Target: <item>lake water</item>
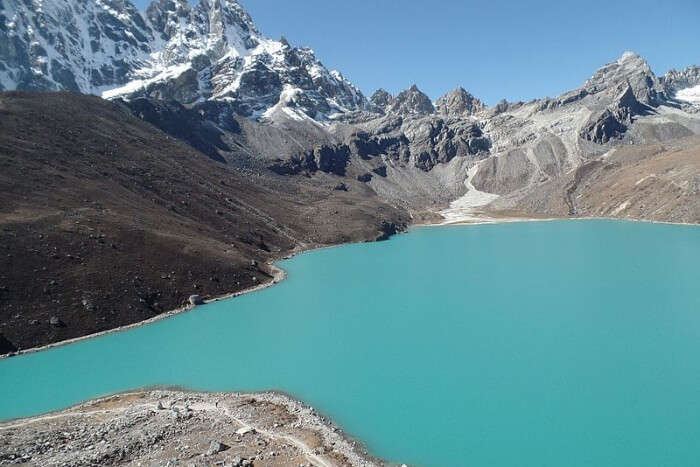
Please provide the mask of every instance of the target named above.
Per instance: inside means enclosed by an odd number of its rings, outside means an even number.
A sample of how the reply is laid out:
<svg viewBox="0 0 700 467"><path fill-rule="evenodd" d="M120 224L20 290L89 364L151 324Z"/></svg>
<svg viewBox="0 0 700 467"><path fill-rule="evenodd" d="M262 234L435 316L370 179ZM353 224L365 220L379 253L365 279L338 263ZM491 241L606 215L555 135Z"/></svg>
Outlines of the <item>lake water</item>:
<svg viewBox="0 0 700 467"><path fill-rule="evenodd" d="M700 459L700 228L613 221L561 221L494 225L418 228L383 243L349 245L306 253L280 264L290 273L287 281L264 291L205 306L192 312L136 329L0 362L0 418L20 417L57 409L96 396L149 385L178 385L200 390L283 390L311 404L366 444L371 452L386 459L426 466L678 467L697 466Z"/></svg>

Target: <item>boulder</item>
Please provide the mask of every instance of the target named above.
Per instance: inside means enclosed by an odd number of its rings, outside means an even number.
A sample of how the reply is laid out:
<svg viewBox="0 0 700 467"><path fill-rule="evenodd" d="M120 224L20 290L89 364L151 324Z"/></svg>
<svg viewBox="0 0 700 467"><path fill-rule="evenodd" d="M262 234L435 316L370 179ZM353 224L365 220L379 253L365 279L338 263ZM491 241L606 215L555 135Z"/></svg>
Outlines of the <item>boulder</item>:
<svg viewBox="0 0 700 467"><path fill-rule="evenodd" d="M65 323L63 323L61 319L55 316L51 316L49 322L51 326L58 327L65 327Z"/></svg>
<svg viewBox="0 0 700 467"><path fill-rule="evenodd" d="M230 447L218 441L214 440L212 440L209 446L207 453L209 456L217 454L228 449Z"/></svg>
<svg viewBox="0 0 700 467"><path fill-rule="evenodd" d="M200 295L198 295L194 294L196 295L191 295L189 298L189 303L194 306L201 305L205 304L204 303L204 302Z"/></svg>

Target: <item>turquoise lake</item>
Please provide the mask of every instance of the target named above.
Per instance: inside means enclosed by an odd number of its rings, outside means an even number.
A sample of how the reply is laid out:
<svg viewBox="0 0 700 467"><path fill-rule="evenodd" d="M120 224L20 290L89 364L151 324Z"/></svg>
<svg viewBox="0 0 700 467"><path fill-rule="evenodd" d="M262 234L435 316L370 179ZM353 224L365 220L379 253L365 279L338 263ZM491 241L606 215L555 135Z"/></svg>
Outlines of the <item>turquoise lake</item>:
<svg viewBox="0 0 700 467"><path fill-rule="evenodd" d="M381 243L357 244L310 252L279 263L289 274L288 280L264 291L220 302L143 327L41 352L0 361L0 419L21 417L59 409L92 397L145 386L176 385L199 390L280 390L294 395L326 414L380 458L423 466L696 467L700 461L700 227L593 220L419 228Z"/></svg>

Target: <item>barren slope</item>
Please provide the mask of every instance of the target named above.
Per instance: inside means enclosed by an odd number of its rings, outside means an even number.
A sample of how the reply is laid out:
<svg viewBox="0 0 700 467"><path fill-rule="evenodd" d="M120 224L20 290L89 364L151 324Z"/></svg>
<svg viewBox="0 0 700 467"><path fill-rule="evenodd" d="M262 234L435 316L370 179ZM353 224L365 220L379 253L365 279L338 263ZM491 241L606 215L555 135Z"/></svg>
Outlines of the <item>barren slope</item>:
<svg viewBox="0 0 700 467"><path fill-rule="evenodd" d="M375 240L405 226L408 220L404 213L381 202L359 182L348 191L336 190L336 176L321 174L312 180L300 178L289 180L266 171L235 171L136 118L118 104L79 94L10 92L0 94L0 338L0 353L54 342L136 322L180 306L190 294L211 296L237 291L270 279L264 262L284 256L297 247L353 241Z"/></svg>

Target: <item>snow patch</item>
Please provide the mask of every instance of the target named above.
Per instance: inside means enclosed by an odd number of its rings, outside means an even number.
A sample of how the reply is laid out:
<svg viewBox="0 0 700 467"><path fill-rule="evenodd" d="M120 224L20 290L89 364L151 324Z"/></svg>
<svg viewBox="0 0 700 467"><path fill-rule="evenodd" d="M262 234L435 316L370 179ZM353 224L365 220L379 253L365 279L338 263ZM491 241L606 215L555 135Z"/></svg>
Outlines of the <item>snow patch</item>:
<svg viewBox="0 0 700 467"><path fill-rule="evenodd" d="M675 94L675 98L679 100L691 103L700 105L700 85L698 85L693 87L684 89L679 91Z"/></svg>
<svg viewBox="0 0 700 467"><path fill-rule="evenodd" d="M480 191L475 188L472 183L472 179L477 174L480 164L476 164L467 171L468 176L464 183L468 191L465 195L450 203L450 207L440 212L445 219L445 223L458 222L475 218L475 210L489 204L498 198L500 195Z"/></svg>
<svg viewBox="0 0 700 467"><path fill-rule="evenodd" d="M187 63L167 69L153 78L144 80L140 79L134 80L121 87L102 92L102 98L107 99L111 99L127 95L146 88L152 83L168 79L176 78L186 71L191 68L191 64Z"/></svg>

